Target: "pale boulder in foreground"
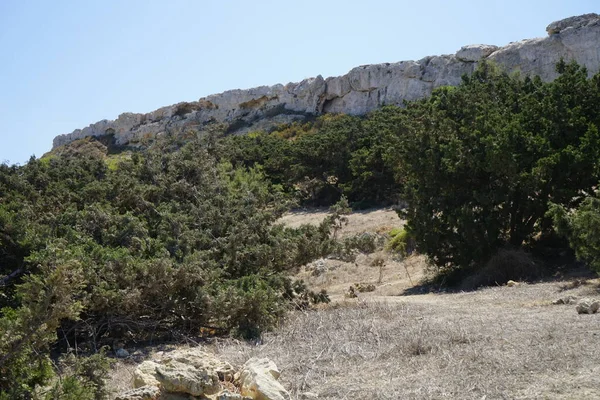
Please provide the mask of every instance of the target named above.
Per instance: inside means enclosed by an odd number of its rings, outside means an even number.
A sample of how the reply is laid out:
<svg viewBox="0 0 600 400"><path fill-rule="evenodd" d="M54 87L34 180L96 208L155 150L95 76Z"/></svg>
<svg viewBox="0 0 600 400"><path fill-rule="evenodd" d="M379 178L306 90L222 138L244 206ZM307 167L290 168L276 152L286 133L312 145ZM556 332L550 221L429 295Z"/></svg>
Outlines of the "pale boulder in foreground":
<svg viewBox="0 0 600 400"><path fill-rule="evenodd" d="M210 395L217 394L221 389L220 381L233 381L234 369L230 364L222 361L210 354L196 348L172 351L159 359L145 361L136 368L133 375L133 384L134 388L149 387L156 387L167 393L177 393L195 396Z"/></svg>
<svg viewBox="0 0 600 400"><path fill-rule="evenodd" d="M159 367L159 364L153 361L148 360L140 364L136 369L133 374L133 384L134 388L140 388L146 386L159 386L160 382L158 380L156 376L156 368Z"/></svg>
<svg viewBox="0 0 600 400"><path fill-rule="evenodd" d="M275 364L267 358L252 358L244 364L239 378L242 395L247 396L255 400L291 400L290 394L285 389L277 380L280 376L280 372Z"/></svg>
<svg viewBox="0 0 600 400"><path fill-rule="evenodd" d="M252 358L245 363L241 370L237 371L228 363L220 360L199 348L189 348L162 354L154 360L145 361L138 366L133 375L133 383L134 389L121 393L116 399L123 400L144 400L186 398L190 397L217 400L291 400L290 395L277 380L281 374L274 362L267 358Z"/></svg>
<svg viewBox="0 0 600 400"><path fill-rule="evenodd" d="M234 370L231 365L216 358L212 355L199 349L188 349L184 350L178 350L168 354L156 369L156 376L164 391L171 393L182 393L189 394L193 396L210 395L218 393L221 388L220 382L233 379Z"/></svg>
<svg viewBox="0 0 600 400"><path fill-rule="evenodd" d="M157 368L157 376L164 390L171 393L184 393L196 396L216 394L220 388L218 377L214 372L210 370L197 368L192 365L172 360L170 362Z"/></svg>

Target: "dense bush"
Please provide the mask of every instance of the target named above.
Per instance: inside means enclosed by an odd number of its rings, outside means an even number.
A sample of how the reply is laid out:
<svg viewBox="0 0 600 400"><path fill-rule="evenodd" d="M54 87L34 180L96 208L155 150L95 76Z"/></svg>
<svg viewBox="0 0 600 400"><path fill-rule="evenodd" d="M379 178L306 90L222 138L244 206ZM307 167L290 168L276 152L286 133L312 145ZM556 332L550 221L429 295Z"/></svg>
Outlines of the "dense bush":
<svg viewBox="0 0 600 400"><path fill-rule="evenodd" d="M314 122L301 125L295 124L283 127L271 133L255 133L247 135L227 137L222 141L219 151L220 156L237 166L250 167L261 165L266 175L272 183L282 186L286 192L292 194L305 205L332 205L344 195L352 203L359 206L368 206L387 204L395 200L398 187L393 179L393 171L385 159L386 143L382 142L383 137L391 134L399 109L392 107L376 112L366 119L345 115L326 115L319 118Z"/></svg>
<svg viewBox="0 0 600 400"><path fill-rule="evenodd" d="M571 209L581 201L581 193L590 193L599 179L600 137L599 133L600 75L588 80L586 69L562 62L556 67L560 75L553 83L545 83L540 80L506 75L485 62L458 87L437 89L430 98L408 105L406 122L399 125L403 136L398 142L396 164L408 206L402 215L408 220L407 229L415 239L419 251L426 254L440 268L478 268L501 248L508 245L518 248L531 242L535 236L550 233L552 223L545 215L550 201Z"/></svg>
<svg viewBox="0 0 600 400"><path fill-rule="evenodd" d="M121 156L116 164L105 159L100 146L85 145L94 152L63 152L40 160L32 158L24 167L0 166L0 322L0 393L11 398L28 397L35 387L47 383L53 370L49 355L52 348L67 350L76 343L80 351L94 353L104 345L126 335L137 340L171 338L197 334L202 327L209 327L217 332L252 337L273 326L296 294L290 291L286 272L321 255L331 247L330 229L304 228L294 230L273 224L288 207L281 191L266 180L261 168L235 168L228 162L218 162L202 140L192 140L185 144L166 139L158 141L144 153L136 153L130 158ZM54 389L58 397L76 397L79 390L91 393L90 384L77 374Z"/></svg>
<svg viewBox="0 0 600 400"><path fill-rule="evenodd" d="M403 257L406 257L411 254L414 250L415 245L414 240L406 229L400 228L393 228L389 233L390 239L386 245L387 250L398 254Z"/></svg>

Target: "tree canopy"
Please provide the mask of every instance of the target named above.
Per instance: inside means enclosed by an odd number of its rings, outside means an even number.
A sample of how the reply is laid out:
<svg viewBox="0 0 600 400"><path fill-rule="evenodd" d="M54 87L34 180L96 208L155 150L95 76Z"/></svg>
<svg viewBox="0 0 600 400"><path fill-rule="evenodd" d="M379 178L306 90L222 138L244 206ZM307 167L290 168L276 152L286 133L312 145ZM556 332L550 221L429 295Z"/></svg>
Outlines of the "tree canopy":
<svg viewBox="0 0 600 400"><path fill-rule="evenodd" d="M547 84L536 78L523 78L498 71L491 65L484 63L458 87L446 87L436 90L430 98L408 105L396 156L396 164L407 206L404 214L408 221L408 229L415 238L420 251L430 256L434 263L441 267L474 267L484 262L503 246L519 247L530 243L536 235L548 233L551 229L551 222L545 215L551 202L570 208L576 206L584 195L592 193L598 181L600 148L598 103L600 93L599 78L588 79L586 70L578 65L561 63L556 66L561 75L553 82Z"/></svg>

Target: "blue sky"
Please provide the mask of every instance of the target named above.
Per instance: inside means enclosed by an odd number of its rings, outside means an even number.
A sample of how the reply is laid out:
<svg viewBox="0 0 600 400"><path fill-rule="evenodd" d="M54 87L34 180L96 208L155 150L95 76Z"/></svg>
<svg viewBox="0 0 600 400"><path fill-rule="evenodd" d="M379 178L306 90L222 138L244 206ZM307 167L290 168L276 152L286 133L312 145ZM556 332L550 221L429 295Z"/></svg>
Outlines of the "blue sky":
<svg viewBox="0 0 600 400"><path fill-rule="evenodd" d="M51 148L53 137L104 119L114 119L122 112L148 112L160 107L182 101L191 101L224 90L292 82L320 74L325 77L343 74L358 65L416 59L429 55L453 53L463 45L477 43L501 45L526 38L546 36L545 27L554 20L590 12L600 13L598 0L471 1L433 0L423 1L312 1L276 1L126 0L52 1L0 0L0 162L25 163L31 155L41 156Z"/></svg>

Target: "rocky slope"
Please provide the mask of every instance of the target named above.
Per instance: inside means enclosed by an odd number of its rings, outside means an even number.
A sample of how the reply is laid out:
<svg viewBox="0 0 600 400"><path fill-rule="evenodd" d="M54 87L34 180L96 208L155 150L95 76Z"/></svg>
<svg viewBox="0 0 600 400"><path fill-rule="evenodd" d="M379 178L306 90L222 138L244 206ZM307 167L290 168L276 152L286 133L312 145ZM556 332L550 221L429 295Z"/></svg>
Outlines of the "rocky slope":
<svg viewBox="0 0 600 400"><path fill-rule="evenodd" d="M117 144L122 145L127 144L134 145L142 139L164 134L180 134L187 130L198 129L213 123L225 123L230 133L243 133L252 130L267 130L279 124L305 120L311 117L325 113L345 113L357 115L364 114L381 106L393 104L400 105L406 100L413 100L425 97L439 86L460 84L461 75L472 73L478 62L485 59L490 60L509 71L519 71L525 75L538 75L546 81L556 78L555 64L561 57L567 60L574 60L588 68L590 74L600 71L600 16L596 14L587 14L554 22L547 27L548 37L531 39L511 43L503 47L488 45L471 45L463 47L453 55L430 56L417 61L409 61L361 66L353 69L346 75L324 79L320 76L285 85L264 86L243 90L233 90L205 97L195 102L186 102L164 107L147 114L123 113L114 121L103 120L71 133L57 136L52 143L54 148L84 137L113 134Z"/></svg>

